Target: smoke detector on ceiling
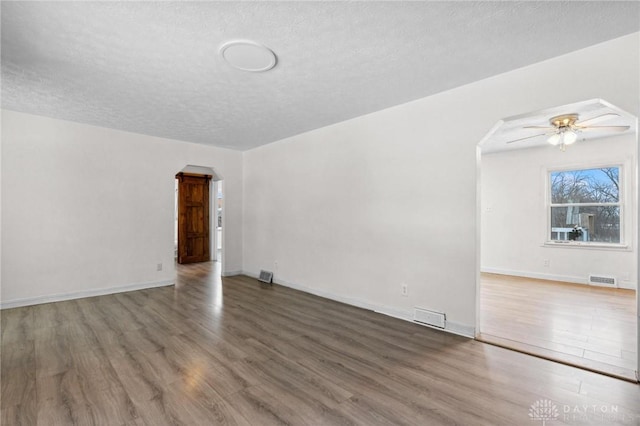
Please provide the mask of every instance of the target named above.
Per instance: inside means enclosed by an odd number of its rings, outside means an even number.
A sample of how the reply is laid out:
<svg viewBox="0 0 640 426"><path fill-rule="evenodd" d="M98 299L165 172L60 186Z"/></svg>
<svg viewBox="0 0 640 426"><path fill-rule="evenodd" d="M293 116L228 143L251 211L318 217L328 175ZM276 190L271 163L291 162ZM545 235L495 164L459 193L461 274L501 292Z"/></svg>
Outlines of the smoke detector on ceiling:
<svg viewBox="0 0 640 426"><path fill-rule="evenodd" d="M264 72L270 70L276 65L277 61L275 53L268 48L256 42L245 40L238 40L225 43L220 49L221 56L232 66L243 71L256 72Z"/></svg>

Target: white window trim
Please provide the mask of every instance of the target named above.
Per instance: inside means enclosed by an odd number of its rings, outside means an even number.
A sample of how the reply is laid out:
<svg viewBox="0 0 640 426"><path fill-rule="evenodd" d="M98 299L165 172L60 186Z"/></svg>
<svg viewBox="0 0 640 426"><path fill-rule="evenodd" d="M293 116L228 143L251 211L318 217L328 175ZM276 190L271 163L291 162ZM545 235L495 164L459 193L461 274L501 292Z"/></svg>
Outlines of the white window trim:
<svg viewBox="0 0 640 426"><path fill-rule="evenodd" d="M629 173L631 169L631 159L623 161L595 162L586 162L578 164L573 164L560 167L555 167L543 168L544 182L544 192L545 223L543 247L608 250L630 251L632 249L627 238L627 227L632 230L632 225L626 214L626 204L632 200L627 193L627 187L632 186L627 184L630 178ZM569 205L602 206L619 206L620 210L620 243L587 242L581 241L567 241L551 240L551 207L560 207ZM601 168L608 168L610 167L619 167L619 199L617 203L573 203L551 204L551 173L556 172L582 170Z"/></svg>

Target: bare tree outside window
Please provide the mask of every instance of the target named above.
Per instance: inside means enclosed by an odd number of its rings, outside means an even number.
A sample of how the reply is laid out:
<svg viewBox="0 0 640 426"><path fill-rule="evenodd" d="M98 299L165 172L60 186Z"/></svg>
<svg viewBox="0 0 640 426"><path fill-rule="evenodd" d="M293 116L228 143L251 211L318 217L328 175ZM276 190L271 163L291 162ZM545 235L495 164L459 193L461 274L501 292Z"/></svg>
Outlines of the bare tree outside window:
<svg viewBox="0 0 640 426"><path fill-rule="evenodd" d="M550 240L578 240L584 242L621 243L620 166L611 167L563 171L555 171L550 173L550 225Z"/></svg>

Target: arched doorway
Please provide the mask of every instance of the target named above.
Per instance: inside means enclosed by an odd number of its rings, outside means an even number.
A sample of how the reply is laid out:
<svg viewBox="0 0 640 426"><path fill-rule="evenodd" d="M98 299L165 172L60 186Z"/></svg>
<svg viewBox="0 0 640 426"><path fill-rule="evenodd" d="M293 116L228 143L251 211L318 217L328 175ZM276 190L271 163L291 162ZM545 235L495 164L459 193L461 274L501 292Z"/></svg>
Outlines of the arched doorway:
<svg viewBox="0 0 640 426"><path fill-rule="evenodd" d="M637 118L600 99L596 99L506 118L497 123L478 145L478 221L480 232L478 245L477 338L483 341L549 359L633 381L638 369L638 287L637 166L638 151ZM584 122L606 127L586 130L578 129L576 143L561 150L553 146L556 132L545 130L556 116L575 112ZM563 194L556 183L562 181L575 184L571 190ZM597 198L608 188L616 192L609 199ZM572 238L574 229L581 231L580 238ZM606 218L601 212L615 212ZM622 130L613 135L610 130Z"/></svg>
<svg viewBox="0 0 640 426"><path fill-rule="evenodd" d="M177 263L192 263L212 261L217 262L222 266L223 252L223 216L224 212L223 193L223 177L211 167L187 165L176 174L174 236L175 254ZM222 267L218 268L222 272Z"/></svg>

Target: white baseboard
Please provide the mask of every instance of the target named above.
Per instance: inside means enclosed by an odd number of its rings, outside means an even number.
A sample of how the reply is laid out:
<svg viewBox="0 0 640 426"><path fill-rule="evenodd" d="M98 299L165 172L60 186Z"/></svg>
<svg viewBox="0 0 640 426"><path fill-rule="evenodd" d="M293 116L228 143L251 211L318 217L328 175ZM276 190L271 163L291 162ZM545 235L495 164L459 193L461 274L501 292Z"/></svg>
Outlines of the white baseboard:
<svg viewBox="0 0 640 426"><path fill-rule="evenodd" d="M414 321L413 311L409 310L401 310L386 307L379 310L377 309L374 311L382 314L414 323L426 327L447 332L469 338L475 338L475 327L460 324L446 320L444 331L442 328L430 326L430 325Z"/></svg>
<svg viewBox="0 0 640 426"><path fill-rule="evenodd" d="M241 271L226 271L220 275L224 276L222 277L227 277L241 275L243 274L243 271L239 270Z"/></svg>
<svg viewBox="0 0 640 426"><path fill-rule="evenodd" d="M559 281L587 285L594 285L588 283L588 276L582 277L570 276L554 274L548 274L526 271L521 271L487 267L482 267L480 272L492 273L502 275L508 275L528 278L548 280ZM638 284L634 282L618 280L618 288L635 290Z"/></svg>
<svg viewBox="0 0 640 426"><path fill-rule="evenodd" d="M445 331L465 337L472 338L474 339L476 335L476 328L472 326L451 322L447 320L446 324Z"/></svg>
<svg viewBox="0 0 640 426"><path fill-rule="evenodd" d="M417 324L413 319L413 310L400 309L389 306L375 304L359 299L346 297L332 293L319 290L283 280L274 278L274 283L321 297L349 305L369 310L399 319ZM439 330L463 336L469 338L475 338L475 327L451 322L447 320L445 329L430 327ZM260 274L245 271L241 274L257 279ZM418 324L425 326L424 324Z"/></svg>
<svg viewBox="0 0 640 426"><path fill-rule="evenodd" d="M173 280L165 280L161 281L146 282L114 287L97 289L85 290L75 292L63 293L48 295L5 301L0 301L0 309L5 309L49 303L76 299L111 294L173 285L176 282Z"/></svg>

